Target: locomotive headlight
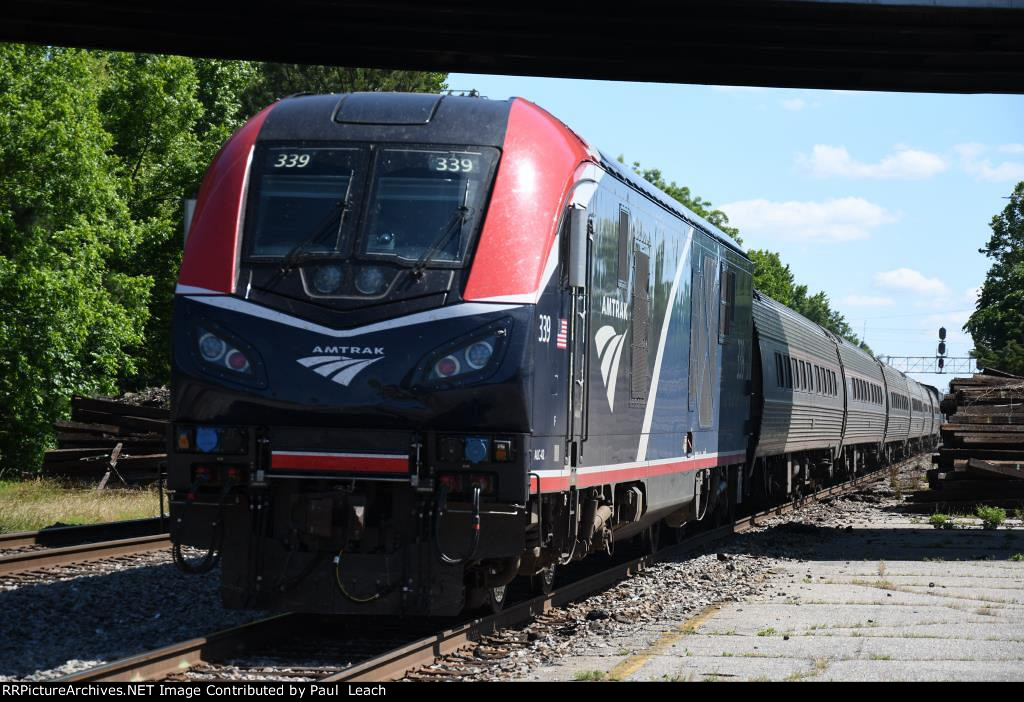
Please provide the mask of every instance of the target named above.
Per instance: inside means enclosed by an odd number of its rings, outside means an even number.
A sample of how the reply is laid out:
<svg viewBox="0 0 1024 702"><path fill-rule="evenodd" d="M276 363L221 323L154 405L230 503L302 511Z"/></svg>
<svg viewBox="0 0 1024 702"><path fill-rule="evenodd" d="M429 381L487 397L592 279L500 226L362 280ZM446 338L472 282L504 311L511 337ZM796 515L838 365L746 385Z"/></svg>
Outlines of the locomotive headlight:
<svg viewBox="0 0 1024 702"><path fill-rule="evenodd" d="M342 271L340 267L335 265L326 265L318 268L315 273L313 279L313 286L318 293L326 295L336 292L340 287L342 280Z"/></svg>
<svg viewBox="0 0 1024 702"><path fill-rule="evenodd" d="M266 378L262 363L254 349L227 333L212 325L201 324L194 328L192 355L204 372L247 384L264 385Z"/></svg>
<svg viewBox="0 0 1024 702"><path fill-rule="evenodd" d="M500 364L508 341L513 321L507 318L477 330L473 333L437 349L424 357L411 383L415 386L451 386L461 383L470 383L484 380L494 373Z"/></svg>
<svg viewBox="0 0 1024 702"><path fill-rule="evenodd" d="M224 356L227 349L227 344L223 340L211 333L208 332L201 335L199 342L199 347L200 353L204 360L211 362L217 362Z"/></svg>
<svg viewBox="0 0 1024 702"><path fill-rule="evenodd" d="M385 285L385 278L384 273L379 267L364 267L357 275L355 283L357 290L364 295L375 295L381 293Z"/></svg>
<svg viewBox="0 0 1024 702"><path fill-rule="evenodd" d="M486 366L493 354L494 349L493 344L488 341L478 341L467 348L465 355L466 360L469 366L478 370Z"/></svg>

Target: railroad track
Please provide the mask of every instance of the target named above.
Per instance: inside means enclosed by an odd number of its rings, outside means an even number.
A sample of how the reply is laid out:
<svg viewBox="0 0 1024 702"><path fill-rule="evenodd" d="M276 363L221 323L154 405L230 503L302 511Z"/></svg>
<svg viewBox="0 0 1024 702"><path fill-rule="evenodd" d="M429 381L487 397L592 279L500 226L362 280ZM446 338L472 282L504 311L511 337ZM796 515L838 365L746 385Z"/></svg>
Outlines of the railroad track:
<svg viewBox="0 0 1024 702"><path fill-rule="evenodd" d="M13 550L0 557L0 576L9 575L74 563L136 554L170 547L170 542L165 520L153 518L79 526L64 526L33 532L22 532L0 535L0 550Z"/></svg>
<svg viewBox="0 0 1024 702"><path fill-rule="evenodd" d="M346 632L361 654L343 646L331 654L363 658L339 669L318 667L319 674L313 676L321 682L374 682L394 680L461 648L474 645L483 637L503 629L520 625L549 610L587 597L647 568L658 561L674 559L760 525L767 520L794 511L810 503L833 498L858 490L885 477L893 467L900 468L920 458L915 457L755 514L738 518L731 524L702 532L650 555L632 559L562 586L545 596L540 596L517 603L496 614L455 625L438 632L435 627L423 636L407 629L404 633L381 628L376 621L357 631ZM330 629L335 623L306 615L286 613L127 658L65 677L64 681L85 682L153 680L182 677L187 671L243 655L251 655L262 646L284 641L289 636L307 636L310 631ZM287 677L296 676L295 666L286 664Z"/></svg>

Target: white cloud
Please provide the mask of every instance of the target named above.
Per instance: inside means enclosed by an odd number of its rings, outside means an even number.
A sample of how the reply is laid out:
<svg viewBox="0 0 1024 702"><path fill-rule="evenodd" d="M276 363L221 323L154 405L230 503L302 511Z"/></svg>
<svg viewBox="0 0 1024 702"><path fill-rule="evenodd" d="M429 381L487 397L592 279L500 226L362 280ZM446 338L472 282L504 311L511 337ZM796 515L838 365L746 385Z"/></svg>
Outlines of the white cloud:
<svg viewBox="0 0 1024 702"><path fill-rule="evenodd" d="M762 199L742 201L721 205L720 209L728 215L731 225L738 227L746 238L749 234L754 240L759 235L778 240L814 242L836 242L856 240L869 238L871 230L883 224L897 220L896 216L881 207L861 198L847 197L818 202L810 201L775 202Z"/></svg>
<svg viewBox="0 0 1024 702"><path fill-rule="evenodd" d="M914 269L900 268L891 271L881 272L875 275L875 283L881 287L908 291L923 295L946 296L949 291L947 285L937 278L929 278Z"/></svg>
<svg viewBox="0 0 1024 702"><path fill-rule="evenodd" d="M842 304L850 306L861 307L874 307L889 306L895 303L891 298L880 296L849 295L841 300Z"/></svg>
<svg viewBox="0 0 1024 702"><path fill-rule="evenodd" d="M808 104L803 99L797 98L793 98L780 101L783 107L783 108L790 111L799 111L804 109Z"/></svg>
<svg viewBox="0 0 1024 702"><path fill-rule="evenodd" d="M995 182L1016 181L1024 179L1024 162L1016 161L1004 161L994 164L991 159L982 157L989 151L989 147L983 144L973 142L956 145L954 149L959 154L961 166L968 174L984 180ZM1024 153L1024 145L1018 144L1005 144L998 149L1000 152L1014 154Z"/></svg>
<svg viewBox="0 0 1024 702"><path fill-rule="evenodd" d="M943 158L935 154L898 145L894 152L884 157L877 163L862 163L853 158L845 147L820 144L813 146L811 155L799 154L796 163L813 175L821 177L837 176L850 178L911 179L928 178L946 170L948 166Z"/></svg>

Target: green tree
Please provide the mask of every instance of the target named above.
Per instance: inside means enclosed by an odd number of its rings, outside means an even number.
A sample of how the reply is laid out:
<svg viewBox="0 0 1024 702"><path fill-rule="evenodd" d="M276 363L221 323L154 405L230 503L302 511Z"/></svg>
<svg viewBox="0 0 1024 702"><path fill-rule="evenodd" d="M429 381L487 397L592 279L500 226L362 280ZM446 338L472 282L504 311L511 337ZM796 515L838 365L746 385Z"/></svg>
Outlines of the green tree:
<svg viewBox="0 0 1024 702"><path fill-rule="evenodd" d="M754 263L753 286L758 290L784 305L792 307L795 288L795 280L788 264L783 264L778 253L765 250L750 250L746 253Z"/></svg>
<svg viewBox="0 0 1024 702"><path fill-rule="evenodd" d="M293 64L263 63L258 66L258 77L248 86L243 98L243 111L248 117L278 99L300 92L318 93L367 92L385 91L437 93L446 88L447 73L407 71Z"/></svg>
<svg viewBox="0 0 1024 702"><path fill-rule="evenodd" d="M639 162L633 161L632 170L650 183L676 200L695 213L713 224L739 244L743 243L738 229L729 225L727 215L723 212L714 208L712 203L692 194L688 186L681 186L674 182L667 182L659 169L644 169ZM617 160L624 164L624 158L621 154Z"/></svg>
<svg viewBox="0 0 1024 702"><path fill-rule="evenodd" d="M1002 212L994 216L990 223L992 234L987 244L978 251L993 261L987 274L976 303L976 309L962 328L971 334L975 347L973 352L983 366L1024 375L1024 182L1019 182Z"/></svg>
<svg viewBox="0 0 1024 702"><path fill-rule="evenodd" d="M0 454L0 471L34 469L50 435L50 423L65 413L71 393L114 392L118 378L135 373L137 367L128 349L141 346L152 277L120 271L118 264L135 256L143 233L133 222L118 193L115 158L109 153L113 143L101 120L100 87L104 82L105 66L96 56L80 50L0 44L0 305Z"/></svg>
<svg viewBox="0 0 1024 702"><path fill-rule="evenodd" d="M241 124L241 93L257 78L256 65L248 62L211 60L149 54L105 53L96 55L104 61L106 78L99 101L105 129L110 136L117 190L140 234L139 247L130 258L116 262L116 268L130 275L150 275L154 282L143 346L136 350L140 366L131 383L137 385L165 384L170 374L170 319L174 288L182 251L182 198L196 193L206 168L226 138Z"/></svg>

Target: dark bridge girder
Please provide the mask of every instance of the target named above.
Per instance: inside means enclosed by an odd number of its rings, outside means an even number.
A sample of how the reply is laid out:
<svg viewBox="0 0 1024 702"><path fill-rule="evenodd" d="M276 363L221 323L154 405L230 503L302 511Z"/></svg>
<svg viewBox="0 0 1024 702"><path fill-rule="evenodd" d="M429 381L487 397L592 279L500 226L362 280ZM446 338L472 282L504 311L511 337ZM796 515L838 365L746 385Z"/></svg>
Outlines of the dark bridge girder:
<svg viewBox="0 0 1024 702"><path fill-rule="evenodd" d="M0 40L216 57L371 67L663 82L935 92L1024 92L1024 0L862 0L854 3L825 0L725 0L658 4L634 0L609 7L601 3L550 3L542 10L512 2L390 1L298 0L238 3L120 0L6 0L0 4Z"/></svg>

